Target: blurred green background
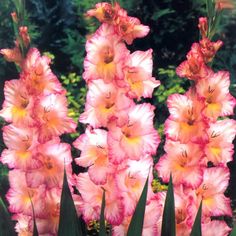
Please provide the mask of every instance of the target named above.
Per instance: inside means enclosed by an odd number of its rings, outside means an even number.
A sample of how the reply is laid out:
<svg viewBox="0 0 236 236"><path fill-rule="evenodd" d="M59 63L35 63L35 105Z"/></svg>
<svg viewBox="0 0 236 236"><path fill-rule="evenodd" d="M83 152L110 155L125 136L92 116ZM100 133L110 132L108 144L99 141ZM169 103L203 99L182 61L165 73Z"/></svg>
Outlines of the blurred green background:
<svg viewBox="0 0 236 236"><path fill-rule="evenodd" d="M142 39L136 39L133 44L128 47L131 51L138 50L146 50L150 48L154 50L153 58L154 62L153 74L157 79L161 81L161 86L155 90L153 98L145 100L156 106L155 126L161 135L163 141L159 148L155 162L163 152L163 145L164 139L163 128L163 124L168 115L168 111L165 103L168 96L173 93L184 93L189 87L189 82L176 76L175 69L185 58L187 53L190 49L192 43L199 40L198 23L199 16L206 16L205 4L205 0L119 0L120 5L125 8L130 16L138 17L142 23L149 26L151 30L148 36ZM91 8L99 1L95 0L26 0L26 7L27 15L26 24L29 28L30 33L32 40L32 46L38 47L42 53L46 53L53 59L52 70L58 77L68 92L67 96L69 104L70 115L77 121L80 114L84 108L86 92L86 86L81 76L83 71L83 62L85 55L85 47L86 37L95 31L99 25L96 19L89 19L85 17L86 11ZM224 45L217 54L212 66L216 70L228 70L231 74L231 93L236 96L236 10L225 11L219 29L213 40L221 39L224 43ZM0 0L0 48L8 48L14 46L14 33L10 14L14 9L14 4L9 0ZM6 62L0 56L0 90L3 91L4 81L17 78L18 73L13 63ZM232 174L230 185L227 193L232 199L236 199L236 184L232 180L236 178L236 164L235 161L229 164ZM0 195L3 197L6 191L7 169L2 167L0 170ZM84 130L84 126L79 123L77 136ZM76 135L63 137L67 141L72 141ZM1 105L4 98L1 91L0 95ZM5 148L2 141L1 149Z"/></svg>

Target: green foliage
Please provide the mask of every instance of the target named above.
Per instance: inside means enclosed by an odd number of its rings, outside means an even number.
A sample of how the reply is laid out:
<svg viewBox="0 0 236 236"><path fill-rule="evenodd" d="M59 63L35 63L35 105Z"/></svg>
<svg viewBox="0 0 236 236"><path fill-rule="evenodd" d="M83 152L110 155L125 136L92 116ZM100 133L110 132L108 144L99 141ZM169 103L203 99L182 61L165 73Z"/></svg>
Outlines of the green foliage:
<svg viewBox="0 0 236 236"><path fill-rule="evenodd" d="M128 229L127 236L141 236L142 234L144 218L146 205L147 194L148 188L148 183L149 179L148 176L138 202L137 204Z"/></svg>
<svg viewBox="0 0 236 236"><path fill-rule="evenodd" d="M10 216L4 203L2 199L0 197L0 236L15 236L16 234L14 230L13 222L11 220Z"/></svg>
<svg viewBox="0 0 236 236"><path fill-rule="evenodd" d="M161 235L164 236L168 235L169 236L174 236L176 235L176 231L175 214L175 210L174 197L174 193L172 180L172 176L170 176L170 179L167 192L164 208L162 220L162 224Z"/></svg>
<svg viewBox="0 0 236 236"><path fill-rule="evenodd" d="M236 227L235 225L232 231L229 236L236 236Z"/></svg>
<svg viewBox="0 0 236 236"><path fill-rule="evenodd" d="M201 201L196 217L191 231L190 236L200 236L202 235L201 224L202 207L202 201Z"/></svg>
<svg viewBox="0 0 236 236"><path fill-rule="evenodd" d="M62 189L60 207L60 214L59 223L58 236L63 236L67 235L74 236L82 236L82 232L81 223L77 218L77 215L75 207L71 193L69 187L66 174L66 171L64 170L63 186Z"/></svg>
<svg viewBox="0 0 236 236"><path fill-rule="evenodd" d="M80 76L75 73L70 73L66 76L62 75L60 79L62 82L62 84L67 91L67 94L66 94L68 102L69 108L69 116L73 118L75 122L77 122L80 115L83 111L86 97L87 89L83 80L81 76ZM80 134L83 130L83 128L82 127L78 127L78 131ZM79 136L77 135L79 134L73 134L70 136L75 137Z"/></svg>

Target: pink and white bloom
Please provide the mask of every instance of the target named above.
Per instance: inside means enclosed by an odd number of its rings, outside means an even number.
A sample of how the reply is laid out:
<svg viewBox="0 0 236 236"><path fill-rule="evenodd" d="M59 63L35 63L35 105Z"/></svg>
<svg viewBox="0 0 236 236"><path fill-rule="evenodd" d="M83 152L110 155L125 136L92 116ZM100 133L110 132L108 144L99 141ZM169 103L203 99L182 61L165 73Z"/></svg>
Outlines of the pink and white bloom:
<svg viewBox="0 0 236 236"><path fill-rule="evenodd" d="M126 59L129 54L128 50L123 42L121 42L120 38L114 31L113 25L102 24L96 33L87 41L86 45L86 49L87 55L84 62L84 66L85 72L83 73L83 77L86 81L98 79L103 79L106 84L113 81L117 78L122 78L123 74L123 66Z"/></svg>
<svg viewBox="0 0 236 236"><path fill-rule="evenodd" d="M232 161L234 149L234 145L232 143L236 133L236 124L235 120L229 119L225 119L223 120L219 120L214 123L211 123L209 128L207 132L209 139L208 143L205 145L205 149L204 151L206 155L206 161L210 161L215 165L221 165L225 166L228 162Z"/></svg>
<svg viewBox="0 0 236 236"><path fill-rule="evenodd" d="M140 22L138 18L126 16L122 15L124 16L119 16L119 22L116 29L119 35L121 35L122 39L129 45L132 44L134 39L138 38L142 38L146 36L149 33L150 29L149 27L142 24Z"/></svg>
<svg viewBox="0 0 236 236"><path fill-rule="evenodd" d="M224 193L228 185L229 177L229 172L228 168L218 167L208 168L204 169L203 180L201 184L195 191L192 196L192 203L190 210L192 211L191 215L195 215L197 213L193 213L193 211L197 212L201 199L202 201L202 208L203 220L204 217L225 215L232 216L232 211L230 205L230 198L225 197Z"/></svg>
<svg viewBox="0 0 236 236"><path fill-rule="evenodd" d="M91 220L98 220L100 216L101 206L103 193L103 189L105 190L106 196L105 218L110 224L114 225L118 225L122 222L124 215L123 206L121 200L122 200L118 189L114 181L114 176L109 176L106 184L100 186L93 183L90 179L88 173L82 173L75 177L78 188L82 198L81 204L80 204L79 208L82 213L85 220L87 223Z"/></svg>
<svg viewBox="0 0 236 236"><path fill-rule="evenodd" d="M45 95L53 93L62 93L66 94L60 83L56 77L52 72L49 66L50 62L50 59L46 56L41 56L39 51L35 48L31 48L28 53L26 58L24 61L23 66L23 70L20 77L23 82L26 86L28 90L31 95L36 95L43 94Z"/></svg>
<svg viewBox="0 0 236 236"><path fill-rule="evenodd" d="M46 205L45 201L41 200L44 199L46 190L44 185L42 185L37 188L32 188L28 187L26 182L25 173L19 170L11 170L9 173L9 182L11 187L6 196L7 199L10 205L9 208L10 212L15 213L22 213L29 216L32 216L32 204L33 204L36 218L37 217L45 217L46 215Z"/></svg>
<svg viewBox="0 0 236 236"><path fill-rule="evenodd" d="M34 124L34 121L32 117L34 101L34 97L30 96L28 91L25 85L22 81L18 80L13 80L9 81L6 81L5 84L4 89L4 93L5 99L3 104L3 108L0 112L0 116L4 118L7 122L12 122L15 124L24 124L30 126Z"/></svg>
<svg viewBox="0 0 236 236"><path fill-rule="evenodd" d="M152 59L152 49L150 49L146 51L136 51L130 55L130 58L129 63L125 68L125 75L124 79L126 83L127 89L127 93L130 98L137 99L139 100L142 97L146 98L148 97L152 97L153 89L160 85L160 81L156 80L155 79L152 75L153 62Z"/></svg>
<svg viewBox="0 0 236 236"><path fill-rule="evenodd" d="M196 144L189 142L186 144L182 144L178 141L174 142L169 140L166 142L165 147L166 154L160 158L158 162L155 167L158 173L158 177L159 175L165 183L169 181L170 174L172 174L173 182L175 186L183 184L187 187L196 188L201 184L203 177L203 167L205 167L202 158L204 154L200 146Z"/></svg>
<svg viewBox="0 0 236 236"><path fill-rule="evenodd" d="M204 105L201 100L196 97L192 98L186 95L173 94L168 97L167 104L170 114L169 118L165 121L165 132L167 137L175 141L179 141L183 143L186 143L190 141L197 142L202 142L202 140L206 138L204 133L207 126L206 122L204 122L204 117L200 115L203 109L204 109Z"/></svg>
<svg viewBox="0 0 236 236"><path fill-rule="evenodd" d="M120 124L119 121L115 121L110 125L108 133L108 142L109 156L110 160L114 163L120 163L127 158L134 160L139 160L144 154L155 155L157 147L160 141L157 131L156 131L153 126L154 108L151 104L146 103L142 104L136 105L130 108L124 120Z"/></svg>
<svg viewBox="0 0 236 236"><path fill-rule="evenodd" d="M1 155L1 162L8 165L9 168L14 168L18 169L27 170L38 168L41 164L35 157L36 150L35 150L38 144L38 134L36 128L21 127L17 127L11 124L7 126L3 127L3 138L4 142L8 149L4 149Z"/></svg>
<svg viewBox="0 0 236 236"><path fill-rule="evenodd" d="M108 157L107 136L107 131L100 129L93 129L89 127L86 130L85 134L83 134L78 138L74 141L73 145L82 152L81 153L80 157L75 159L75 162L79 165L85 167L89 167L88 172L90 179L96 184L105 184L107 180L107 175L112 171L112 167L109 161Z"/></svg>
<svg viewBox="0 0 236 236"><path fill-rule="evenodd" d="M197 92L202 99L203 97L205 104L204 115L205 115L213 121L217 121L215 120L220 116L226 116L231 115L233 114L233 110L236 103L236 99L232 97L229 92L229 87L230 83L229 74L227 71L219 71L219 72L212 74L208 77L200 82L197 83L196 88Z"/></svg>
<svg viewBox="0 0 236 236"><path fill-rule="evenodd" d="M116 173L116 182L122 197L122 201L124 206L124 212L126 216L132 216L134 212L137 203L139 199L146 181L149 175L148 191L147 202L153 195L153 193L151 188L152 176L151 177L152 170L152 166L153 162L152 157L148 156L138 161L132 160L128 160L126 164L127 166Z"/></svg>
<svg viewBox="0 0 236 236"><path fill-rule="evenodd" d="M49 189L54 188L62 188L63 177L64 173L64 168L66 169L68 181L70 184L72 180L71 174L72 172L71 165L72 159L70 149L70 145L63 143L59 143L59 139L55 139L47 142L43 144L40 144L37 148L37 152L36 156L37 160L41 163L40 167L34 170L30 170L26 172L26 179L28 187L36 188L43 184Z"/></svg>
<svg viewBox="0 0 236 236"><path fill-rule="evenodd" d="M64 133L74 132L76 127L76 125L72 118L68 118L67 100L65 96L61 94L49 94L51 95L44 96L39 99L36 105L37 117L37 121L39 128L39 138L41 142L43 142L47 141L53 137L58 136Z"/></svg>
<svg viewBox="0 0 236 236"><path fill-rule="evenodd" d="M89 84L89 90L87 96L84 113L82 113L79 119L80 122L89 124L95 128L102 127L106 127L111 119L111 118L119 116L120 112L127 109L135 103L125 95L125 91L123 89L117 88L114 84L110 83L106 83L99 79L100 80L91 81Z"/></svg>

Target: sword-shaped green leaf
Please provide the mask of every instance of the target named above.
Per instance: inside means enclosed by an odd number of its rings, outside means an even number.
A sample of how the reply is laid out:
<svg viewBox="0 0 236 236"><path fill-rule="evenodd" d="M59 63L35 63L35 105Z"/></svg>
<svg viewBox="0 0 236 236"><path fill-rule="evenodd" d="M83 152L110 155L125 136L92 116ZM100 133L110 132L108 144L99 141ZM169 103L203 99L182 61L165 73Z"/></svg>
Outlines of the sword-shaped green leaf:
<svg viewBox="0 0 236 236"><path fill-rule="evenodd" d="M66 173L65 169L64 171L64 175L62 191L61 197L60 208L60 216L59 223L58 236L63 236L67 235L72 236L82 236L81 223L78 219L75 207L71 193L68 184Z"/></svg>
<svg viewBox="0 0 236 236"><path fill-rule="evenodd" d="M147 179L142 192L139 200L136 207L135 211L133 215L128 229L127 236L141 236L142 234L144 217L145 211L147 194L148 186L148 182L149 178L147 178Z"/></svg>
<svg viewBox="0 0 236 236"><path fill-rule="evenodd" d="M172 180L172 176L171 174L169 183L166 197L165 202L164 210L163 214L162 227L161 232L161 236L175 236L176 234L175 215L175 209L174 198L174 194Z"/></svg>
<svg viewBox="0 0 236 236"><path fill-rule="evenodd" d="M201 223L202 207L202 201L201 201L196 217L194 222L190 236L201 236L202 234L201 227Z"/></svg>

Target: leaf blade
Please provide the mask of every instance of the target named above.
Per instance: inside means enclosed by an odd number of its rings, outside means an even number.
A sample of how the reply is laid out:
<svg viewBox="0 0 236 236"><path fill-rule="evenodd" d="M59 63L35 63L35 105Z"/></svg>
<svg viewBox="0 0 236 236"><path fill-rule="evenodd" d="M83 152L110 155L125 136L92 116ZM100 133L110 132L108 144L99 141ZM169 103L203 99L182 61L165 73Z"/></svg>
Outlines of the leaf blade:
<svg viewBox="0 0 236 236"><path fill-rule="evenodd" d="M190 236L202 236L201 223L202 207L202 201L201 201L196 217L191 231Z"/></svg>
<svg viewBox="0 0 236 236"><path fill-rule="evenodd" d="M60 214L59 223L58 236L70 235L71 236L77 236L82 235L81 223L78 219L74 203L69 187L68 183L65 168L64 170L63 185L62 189L60 207Z"/></svg>
<svg viewBox="0 0 236 236"><path fill-rule="evenodd" d="M169 184L165 201L165 206L164 206L162 226L161 232L161 236L175 236L176 234L175 215L175 210L174 197L174 193L172 180L172 176L171 174Z"/></svg>
<svg viewBox="0 0 236 236"><path fill-rule="evenodd" d="M142 235L143 226L145 210L146 206L146 200L147 196L148 184L149 177L148 176L140 197L133 215L128 229L127 236L137 236Z"/></svg>

